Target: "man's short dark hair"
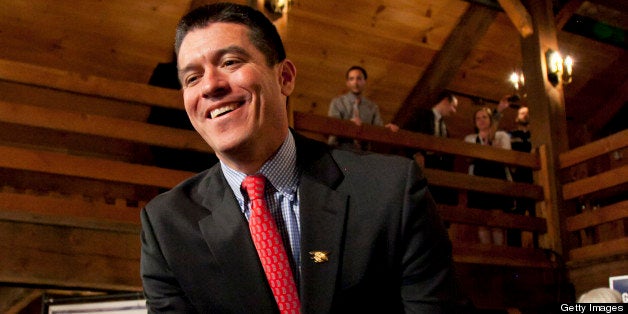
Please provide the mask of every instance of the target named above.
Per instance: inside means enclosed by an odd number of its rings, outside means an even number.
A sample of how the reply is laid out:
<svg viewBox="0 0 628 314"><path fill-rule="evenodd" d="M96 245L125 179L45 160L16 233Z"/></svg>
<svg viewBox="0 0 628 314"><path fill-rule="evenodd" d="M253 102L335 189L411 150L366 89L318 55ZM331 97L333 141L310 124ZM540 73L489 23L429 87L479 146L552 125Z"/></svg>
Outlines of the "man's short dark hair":
<svg viewBox="0 0 628 314"><path fill-rule="evenodd" d="M188 33L196 29L205 27L210 24L219 22L241 24L249 27L249 39L255 47L261 51L266 57L268 65L271 66L283 61L286 57L285 49L276 28L268 18L262 13L248 6L231 3L216 3L199 7L186 14L180 21L176 29L175 42L175 53L178 55L183 40Z"/></svg>
<svg viewBox="0 0 628 314"><path fill-rule="evenodd" d="M454 94L451 92L446 90L441 92L437 95L436 102L437 103L443 100L443 99L447 99L449 102L453 102L455 98Z"/></svg>
<svg viewBox="0 0 628 314"><path fill-rule="evenodd" d="M367 79L367 74L366 70L363 67L355 65L353 66L352 66L346 71L346 75L345 76L347 80L350 72L354 70L358 70L362 72L363 75L365 80Z"/></svg>

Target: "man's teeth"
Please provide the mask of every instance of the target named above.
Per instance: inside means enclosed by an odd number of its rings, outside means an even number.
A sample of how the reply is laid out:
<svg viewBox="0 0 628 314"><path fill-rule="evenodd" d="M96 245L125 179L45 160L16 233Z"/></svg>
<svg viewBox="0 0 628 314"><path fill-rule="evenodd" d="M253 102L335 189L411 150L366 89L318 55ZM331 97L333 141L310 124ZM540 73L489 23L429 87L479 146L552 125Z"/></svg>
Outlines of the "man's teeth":
<svg viewBox="0 0 628 314"><path fill-rule="evenodd" d="M237 109L238 105L236 104L233 104L225 106L212 110L210 113L210 116L212 119L217 117L223 114L231 111Z"/></svg>

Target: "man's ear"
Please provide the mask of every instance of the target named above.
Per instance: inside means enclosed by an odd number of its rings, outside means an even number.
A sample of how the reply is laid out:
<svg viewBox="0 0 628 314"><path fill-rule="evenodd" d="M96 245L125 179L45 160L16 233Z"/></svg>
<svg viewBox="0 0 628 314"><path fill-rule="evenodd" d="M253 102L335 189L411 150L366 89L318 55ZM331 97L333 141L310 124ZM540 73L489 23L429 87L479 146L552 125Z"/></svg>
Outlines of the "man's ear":
<svg viewBox="0 0 628 314"><path fill-rule="evenodd" d="M291 94L294 89L295 85L296 73L296 68L294 64L289 59L285 59L280 66L280 72L281 78L280 76L281 91L283 95L288 96Z"/></svg>

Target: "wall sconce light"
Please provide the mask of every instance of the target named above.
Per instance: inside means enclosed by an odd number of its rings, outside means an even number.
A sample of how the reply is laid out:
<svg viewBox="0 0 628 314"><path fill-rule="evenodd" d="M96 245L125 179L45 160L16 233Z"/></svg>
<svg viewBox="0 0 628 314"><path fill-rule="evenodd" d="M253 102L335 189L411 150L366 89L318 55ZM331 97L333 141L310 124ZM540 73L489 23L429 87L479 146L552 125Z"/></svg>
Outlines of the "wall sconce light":
<svg viewBox="0 0 628 314"><path fill-rule="evenodd" d="M567 84L571 83L572 79L573 67L573 60L570 56L566 56L563 63L563 67L564 71L562 76L563 84Z"/></svg>
<svg viewBox="0 0 628 314"><path fill-rule="evenodd" d="M547 75L550 82L553 86L557 86L561 81L565 85L571 83L572 79L573 69L573 60L570 56L566 56L563 60L559 52L549 49L546 53Z"/></svg>
<svg viewBox="0 0 628 314"><path fill-rule="evenodd" d="M285 8L286 10L290 8L292 4L292 0L265 0L264 5L267 10L272 13L279 14L283 14Z"/></svg>

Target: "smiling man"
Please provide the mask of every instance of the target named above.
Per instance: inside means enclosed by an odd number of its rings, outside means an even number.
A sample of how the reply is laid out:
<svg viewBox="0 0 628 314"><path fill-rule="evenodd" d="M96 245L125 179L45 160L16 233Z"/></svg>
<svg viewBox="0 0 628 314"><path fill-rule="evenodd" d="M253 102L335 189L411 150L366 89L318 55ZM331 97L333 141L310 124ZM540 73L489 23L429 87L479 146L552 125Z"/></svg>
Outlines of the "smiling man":
<svg viewBox="0 0 628 314"><path fill-rule="evenodd" d="M141 212L142 227L141 274L150 313L322 313L377 312L450 313L460 298L456 293L450 244L422 175L414 162L406 158L332 150L325 144L307 139L289 129L286 103L295 86L296 67L286 56L281 39L272 23L261 13L247 6L220 3L201 7L187 14L179 23L175 44L186 112L196 130L216 153L220 163L189 179L151 201Z"/></svg>

